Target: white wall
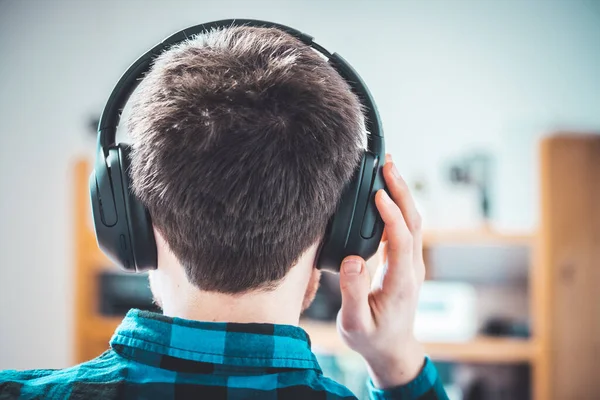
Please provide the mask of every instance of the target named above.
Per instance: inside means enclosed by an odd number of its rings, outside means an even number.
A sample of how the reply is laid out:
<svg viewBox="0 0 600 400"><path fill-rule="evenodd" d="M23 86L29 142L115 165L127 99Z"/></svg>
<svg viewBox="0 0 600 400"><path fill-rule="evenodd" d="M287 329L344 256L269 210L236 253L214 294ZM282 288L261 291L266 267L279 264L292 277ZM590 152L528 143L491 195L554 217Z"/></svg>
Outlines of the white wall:
<svg viewBox="0 0 600 400"><path fill-rule="evenodd" d="M0 0L0 368L62 367L70 364L72 332L72 212L70 167L74 156L92 153L93 143L88 127L89 118L98 114L113 84L136 56L174 30L201 22L228 17L262 18L294 26L315 36L321 44L340 53L356 67L369 84L379 104L386 128L388 145L408 179L423 175L430 183L429 226L459 225L468 210L455 193L444 184L439 171L448 159L474 148L492 149L500 165L495 193L499 205L495 213L498 226L532 228L535 224L535 189L533 147L536 135L553 127L600 129L600 4L595 0L522 2L518 1L299 1L212 1Z"/></svg>

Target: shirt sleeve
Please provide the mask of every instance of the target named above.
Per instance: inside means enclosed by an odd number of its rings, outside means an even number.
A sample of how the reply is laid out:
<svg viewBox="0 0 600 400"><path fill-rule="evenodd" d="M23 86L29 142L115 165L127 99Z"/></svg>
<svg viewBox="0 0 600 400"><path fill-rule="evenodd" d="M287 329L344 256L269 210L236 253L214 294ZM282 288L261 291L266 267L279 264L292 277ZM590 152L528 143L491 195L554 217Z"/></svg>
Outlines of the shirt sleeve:
<svg viewBox="0 0 600 400"><path fill-rule="evenodd" d="M370 399L375 400L449 400L433 362L426 356L424 365L418 376L413 380L407 384L386 389L379 389L374 387L372 380L369 379L367 386L369 391Z"/></svg>

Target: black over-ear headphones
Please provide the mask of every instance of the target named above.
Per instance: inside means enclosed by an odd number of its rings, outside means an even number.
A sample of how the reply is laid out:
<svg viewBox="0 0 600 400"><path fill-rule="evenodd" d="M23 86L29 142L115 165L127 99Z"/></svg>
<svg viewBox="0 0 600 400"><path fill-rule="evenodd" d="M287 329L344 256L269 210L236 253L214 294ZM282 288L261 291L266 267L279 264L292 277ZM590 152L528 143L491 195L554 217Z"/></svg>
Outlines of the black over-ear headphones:
<svg viewBox="0 0 600 400"><path fill-rule="evenodd" d="M139 82L150 69L153 60L166 49L195 35L205 33L213 29L235 26L270 27L286 32L322 54L351 87L365 108L366 129L368 133L368 147L355 174L345 188L337 209L330 221L318 257L317 268L338 272L343 258L349 255L358 255L366 259L377 252L384 226L374 203L375 192L385 187L382 171L385 154L382 124L374 101L366 85L350 65L339 55L328 51L313 41L311 36L284 25L256 20L237 19L233 20L222 20L194 26L171 35L137 59L121 77L112 92L103 111L98 128L98 140L95 168L90 177L90 189L93 217L98 245L112 260L128 271L138 272L157 268L157 249L150 216L146 208L133 194L129 175L130 159L130 146L123 143L116 144L116 133L122 110Z"/></svg>

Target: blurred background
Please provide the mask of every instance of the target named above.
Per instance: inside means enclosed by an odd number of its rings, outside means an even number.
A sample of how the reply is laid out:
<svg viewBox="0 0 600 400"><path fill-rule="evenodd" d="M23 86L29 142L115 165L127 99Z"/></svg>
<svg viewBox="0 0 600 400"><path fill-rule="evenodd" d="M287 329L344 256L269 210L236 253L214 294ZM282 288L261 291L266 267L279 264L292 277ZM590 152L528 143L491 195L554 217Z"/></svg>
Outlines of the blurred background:
<svg viewBox="0 0 600 400"><path fill-rule="evenodd" d="M95 144L95 123L115 82L136 57L174 31L203 22L234 17L264 19L289 25L314 36L319 44L344 56L366 80L377 102L384 124L388 149L412 188L424 218L428 280L424 286L416 329L439 368L453 399L587 399L600 398L600 387L594 378L600 354L600 296L594 292L600 278L600 144L600 64L600 0L485 1L467 0L434 1L334 0L173 0L169 1L63 0L0 0L0 293L0 369L63 368L101 353L124 309L149 306L144 278L123 277L98 253L90 227L87 181ZM338 305L335 277L327 276L314 306L307 312L305 324L329 374L347 383L360 397L364 390L355 377L364 375L362 364L337 341L331 321Z"/></svg>

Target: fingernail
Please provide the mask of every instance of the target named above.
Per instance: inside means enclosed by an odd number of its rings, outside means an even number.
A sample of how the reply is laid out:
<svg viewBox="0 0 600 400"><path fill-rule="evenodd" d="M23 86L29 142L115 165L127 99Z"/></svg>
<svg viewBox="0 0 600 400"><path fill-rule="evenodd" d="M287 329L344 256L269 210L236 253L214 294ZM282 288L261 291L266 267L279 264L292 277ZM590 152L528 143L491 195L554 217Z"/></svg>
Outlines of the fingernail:
<svg viewBox="0 0 600 400"><path fill-rule="evenodd" d="M342 265L343 270L345 275L353 275L360 274L361 270L362 264L359 260L352 258L351 259L345 260Z"/></svg>
<svg viewBox="0 0 600 400"><path fill-rule="evenodd" d="M392 167L392 171L391 171L393 176L398 180L402 179L401 178L399 171L397 169L395 164L393 164Z"/></svg>

